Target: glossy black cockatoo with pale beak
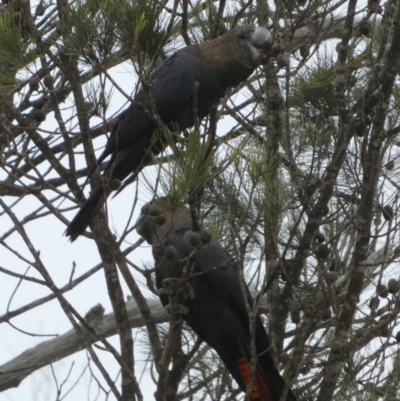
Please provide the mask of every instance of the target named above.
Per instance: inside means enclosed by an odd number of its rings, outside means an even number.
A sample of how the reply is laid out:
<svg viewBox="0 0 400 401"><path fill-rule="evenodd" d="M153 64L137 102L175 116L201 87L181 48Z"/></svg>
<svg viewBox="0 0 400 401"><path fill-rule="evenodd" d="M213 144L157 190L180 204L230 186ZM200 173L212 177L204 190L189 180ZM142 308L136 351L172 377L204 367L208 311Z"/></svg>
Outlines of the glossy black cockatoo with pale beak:
<svg viewBox="0 0 400 401"><path fill-rule="evenodd" d="M170 279L180 281L180 285L175 283L174 287L182 289L177 296L178 308L182 313L182 317L198 336L217 352L228 370L244 392L249 381L251 353L250 324L245 302L245 297L251 309L253 302L247 287L242 291L235 262L232 257L220 243L211 237L210 233L193 233L190 211L184 205L178 205L173 212L162 198L152 203L145 205L137 222L137 231L152 247L152 251L155 262L156 284L158 288L165 288ZM270 353L270 344L260 316L257 315L254 322L255 332L254 344L258 358L250 395L252 401L279 401L285 386L285 382L276 367ZM192 274L186 279L181 277L188 263L192 263ZM159 297L168 311L169 297L164 294ZM297 401L290 389L283 401Z"/></svg>
<svg viewBox="0 0 400 401"><path fill-rule="evenodd" d="M104 173L106 179L104 184L93 190L89 198L67 228L66 234L73 241L84 231L91 221L93 215L104 203L116 182L121 182L131 175L122 186L133 181L142 168L151 161L152 156L157 155L165 148L166 142L162 137L164 131L160 125L160 121L169 129L176 132L193 126L196 117L201 121L226 93L227 89L238 85L249 77L257 66L263 63L272 44L272 39L268 29L247 25L236 27L211 42L186 47L176 52L151 74L151 82L147 92L143 89L136 95L128 109L124 112L118 124L114 129L98 161L98 165L111 155L110 162Z"/></svg>

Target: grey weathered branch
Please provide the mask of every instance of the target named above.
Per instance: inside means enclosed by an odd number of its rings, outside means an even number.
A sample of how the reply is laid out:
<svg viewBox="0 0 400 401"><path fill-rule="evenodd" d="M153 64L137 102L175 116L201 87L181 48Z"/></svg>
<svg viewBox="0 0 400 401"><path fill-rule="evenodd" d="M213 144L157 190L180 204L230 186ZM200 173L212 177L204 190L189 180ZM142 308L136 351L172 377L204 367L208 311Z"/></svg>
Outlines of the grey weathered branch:
<svg viewBox="0 0 400 401"><path fill-rule="evenodd" d="M80 336L73 328L66 333L29 349L10 361L0 367L0 392L4 391L10 388L18 387L21 382L35 371L52 363L59 361L84 349L84 345ZM110 313L101 318L97 317L95 322L89 316L93 315L100 307L95 305L86 316L87 321L92 325L98 334L97 338L88 334L87 341L93 344L101 337L106 338L118 334L118 327L115 321L113 313ZM147 299L146 301L152 315L153 319L156 324L164 323L169 320L169 315L165 312L164 308L158 299ZM133 328L141 327L145 325L139 309L132 297L126 304L130 326ZM264 302L261 302L261 306L265 306L266 297L262 297Z"/></svg>
<svg viewBox="0 0 400 401"><path fill-rule="evenodd" d="M32 348L27 350L12 360L0 367L0 392L19 385L21 381L37 370L52 363L56 362L81 350L84 349L84 345L78 333L73 329L58 337L42 343ZM118 328L115 321L113 313L109 313L102 318L97 324L92 323L95 329L98 334L98 338L93 337L88 335L88 340L92 343L96 342L99 337L109 337L118 333ZM129 300L126 305L129 318L129 322L132 328L140 327L145 325L135 301ZM168 316L165 311L159 300L155 299L147 300L148 305L151 310L155 323L162 323L168 321Z"/></svg>
<svg viewBox="0 0 400 401"><path fill-rule="evenodd" d="M291 47L295 46L307 39L314 42L317 38L321 41L337 38L341 39L345 25L346 15L331 15L326 17L322 20L318 20L313 23L297 29L294 31L291 42ZM359 28L361 24L366 23L372 25L379 25L382 19L378 14L374 14L366 20L360 13L354 17L353 26L353 34L357 33L357 28Z"/></svg>

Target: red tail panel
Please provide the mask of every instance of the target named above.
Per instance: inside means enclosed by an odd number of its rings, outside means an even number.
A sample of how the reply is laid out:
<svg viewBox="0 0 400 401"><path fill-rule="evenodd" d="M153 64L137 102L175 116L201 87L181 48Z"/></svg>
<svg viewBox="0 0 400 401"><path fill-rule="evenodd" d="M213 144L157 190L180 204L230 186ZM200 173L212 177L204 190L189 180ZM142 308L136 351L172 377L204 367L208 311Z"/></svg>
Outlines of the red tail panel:
<svg viewBox="0 0 400 401"><path fill-rule="evenodd" d="M273 401L268 386L263 377L262 373L257 370L252 384L250 396L251 400ZM248 363L245 358L238 358L237 363L238 369L243 381L244 386L247 387L250 375L250 367Z"/></svg>

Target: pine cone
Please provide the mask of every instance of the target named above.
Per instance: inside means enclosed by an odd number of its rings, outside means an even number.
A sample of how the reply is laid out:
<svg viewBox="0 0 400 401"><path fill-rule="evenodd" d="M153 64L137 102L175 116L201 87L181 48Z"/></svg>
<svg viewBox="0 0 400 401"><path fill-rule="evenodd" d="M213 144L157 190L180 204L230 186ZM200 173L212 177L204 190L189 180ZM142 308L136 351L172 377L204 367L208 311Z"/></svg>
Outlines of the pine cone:
<svg viewBox="0 0 400 401"><path fill-rule="evenodd" d="M332 353L337 354L339 354L341 351L341 347L342 349L340 342L336 340L332 342L331 349Z"/></svg>
<svg viewBox="0 0 400 401"><path fill-rule="evenodd" d="M192 246L192 247L196 248L200 247L202 243L201 238L199 233L195 232L193 232L190 237L189 240L189 241Z"/></svg>
<svg viewBox="0 0 400 401"><path fill-rule="evenodd" d="M355 132L358 137L362 137L365 135L366 125L364 121L360 119L358 119L354 124L354 126Z"/></svg>
<svg viewBox="0 0 400 401"><path fill-rule="evenodd" d="M377 286L377 292L380 298L385 298L387 297L389 293L388 289L385 285L381 284Z"/></svg>
<svg viewBox="0 0 400 401"><path fill-rule="evenodd" d="M201 235L200 233L200 238L202 243L207 244L211 241L212 237L212 235L210 231L206 230L202 230Z"/></svg>
<svg viewBox="0 0 400 401"><path fill-rule="evenodd" d="M300 323L301 317L300 312L298 311L292 311L290 314L292 323L296 324Z"/></svg>
<svg viewBox="0 0 400 401"><path fill-rule="evenodd" d="M376 310L379 306L380 302L379 298L375 296L376 297L372 297L369 302L369 306L371 310Z"/></svg>
<svg viewBox="0 0 400 401"><path fill-rule="evenodd" d="M174 246L170 245L169 245L164 248L164 255L166 259L171 261L175 260L176 256L176 249Z"/></svg>
<svg viewBox="0 0 400 401"><path fill-rule="evenodd" d="M323 244L321 245L319 245L316 254L317 258L322 259L326 259L328 258L330 253L330 249L327 245Z"/></svg>
<svg viewBox="0 0 400 401"><path fill-rule="evenodd" d="M281 363L285 365L290 361L290 357L288 353L286 352L282 352L280 355L279 360Z"/></svg>
<svg viewBox="0 0 400 401"><path fill-rule="evenodd" d="M299 50L300 54L303 59L307 58L310 54L310 43L307 41L300 46Z"/></svg>
<svg viewBox="0 0 400 401"><path fill-rule="evenodd" d="M376 63L374 66L374 70L377 75L379 75L383 72L382 71L383 68L381 63Z"/></svg>
<svg viewBox="0 0 400 401"><path fill-rule="evenodd" d="M320 313L320 316L322 321L326 321L330 319L332 315L331 316L331 311L329 307L324 308Z"/></svg>
<svg viewBox="0 0 400 401"><path fill-rule="evenodd" d="M392 219L394 214L394 210L393 209L390 205L387 205L383 207L383 216L386 221L388 221Z"/></svg>
<svg viewBox="0 0 400 401"><path fill-rule="evenodd" d="M277 59L277 65L279 69L288 68L290 64L289 59L288 57L283 56L278 58Z"/></svg>
<svg viewBox="0 0 400 401"><path fill-rule="evenodd" d="M274 45L273 45L270 52L270 56L273 57L277 57L283 50L282 46L280 44L276 44Z"/></svg>
<svg viewBox="0 0 400 401"><path fill-rule="evenodd" d="M32 91L37 91L39 88L39 82L37 78L35 77L34 77L29 80L29 86Z"/></svg>
<svg viewBox="0 0 400 401"><path fill-rule="evenodd" d="M388 283L388 289L389 293L394 294L396 294L399 290L399 284L398 280L394 279L390 279Z"/></svg>
<svg viewBox="0 0 400 401"><path fill-rule="evenodd" d="M38 123L45 121L46 119L46 114L43 112L39 110L34 113L34 117L35 121L40 122Z"/></svg>
<svg viewBox="0 0 400 401"><path fill-rule="evenodd" d="M161 226L165 224L167 220L167 218L165 214L161 214L157 216L155 216L154 220L156 224L157 225Z"/></svg>
<svg viewBox="0 0 400 401"><path fill-rule="evenodd" d="M44 86L48 88L52 88L54 83L54 79L51 74L46 74L43 78L43 82Z"/></svg>

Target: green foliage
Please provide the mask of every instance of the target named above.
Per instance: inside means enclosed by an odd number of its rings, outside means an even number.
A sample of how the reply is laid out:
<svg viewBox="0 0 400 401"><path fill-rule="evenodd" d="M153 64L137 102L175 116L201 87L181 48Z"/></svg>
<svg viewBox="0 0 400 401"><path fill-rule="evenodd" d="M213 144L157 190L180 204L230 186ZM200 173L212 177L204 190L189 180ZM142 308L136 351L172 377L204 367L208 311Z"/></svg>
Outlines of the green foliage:
<svg viewBox="0 0 400 401"><path fill-rule="evenodd" d="M321 161L327 157L328 152L336 131L336 124L335 120L336 110L335 69L333 61L329 59L320 60L314 65L308 68L303 72L295 76L290 87L290 94L291 108L290 112L291 126L291 131L297 133L297 135L292 135L292 142L298 152L303 152L307 149L311 149L320 153L317 159Z"/></svg>
<svg viewBox="0 0 400 401"><path fill-rule="evenodd" d="M5 63L16 63L18 64L12 67L16 70L21 67L21 63L25 57L26 46L22 42L22 38L18 15L11 9L0 13L0 59L3 67Z"/></svg>
<svg viewBox="0 0 400 401"><path fill-rule="evenodd" d="M218 14L218 10L213 1L207 0L207 6L205 7L199 5L192 10L190 17L195 43L201 43L214 39L214 32L217 21ZM220 25L220 28L231 29L239 8L237 3L227 3L225 9L224 18ZM243 20L241 24L246 23ZM254 23L254 19L253 21L249 23Z"/></svg>
<svg viewBox="0 0 400 401"><path fill-rule="evenodd" d="M198 43L211 40L213 37L213 30L215 25L215 21L217 17L217 10L214 4L211 0L207 0L207 6L204 10L200 3L196 8L192 9L191 17L191 21L194 27L193 31L194 33L194 40Z"/></svg>
<svg viewBox="0 0 400 401"><path fill-rule="evenodd" d="M267 0L256 1L256 9L255 14L257 15L258 23L261 26L267 27L268 25L268 19L270 16L268 2Z"/></svg>
<svg viewBox="0 0 400 401"><path fill-rule="evenodd" d="M154 56L164 36L164 32L159 17L159 10L156 1L132 0L100 0L95 2L91 1L79 1L75 7L71 7L68 12L68 21L73 27L73 31L68 38L67 44L70 50L83 55L85 61L91 64L104 63L116 49L121 46L127 49L134 47L139 51L144 52L150 57Z"/></svg>
<svg viewBox="0 0 400 401"><path fill-rule="evenodd" d="M234 150L228 153L227 158L232 162L222 174L217 175L205 194L205 202L210 205L218 205L218 210L214 211L211 217L216 231L219 223L220 238L230 232L233 224L238 233L252 237L255 242L263 243L263 237L266 230L279 236L282 222L288 208L289 202L292 197L285 179L276 169L276 159L267 147L259 146L249 140L243 146L239 143L233 146ZM254 232L256 225L258 229Z"/></svg>
<svg viewBox="0 0 400 401"><path fill-rule="evenodd" d="M11 72L7 71L3 73L0 73L0 90L3 91L11 90L14 86L16 82L14 78L10 73Z"/></svg>
<svg viewBox="0 0 400 401"><path fill-rule="evenodd" d="M78 1L75 7L71 7L68 12L68 22L73 28L72 34L68 36L66 44L70 52L82 55L87 63L98 62L103 63L110 55L118 43L117 38L115 21L109 18L108 4L112 4L107 0L95 3Z"/></svg>
<svg viewBox="0 0 400 401"><path fill-rule="evenodd" d="M128 47L137 46L139 50L147 53L149 58L153 58L163 40L165 35L165 27L160 16L161 9L158 2L154 0L117 0L111 10L110 17L117 24L119 40L124 46Z"/></svg>
<svg viewBox="0 0 400 401"><path fill-rule="evenodd" d="M400 377L400 366L398 357L394 357L391 362L390 373L382 380L379 373L375 372L374 376L361 381L357 380L365 362L363 355L358 355L348 359L340 378L337 391L334 397L334 401L374 401L378 400L391 401L396 401L398 396Z"/></svg>
<svg viewBox="0 0 400 401"><path fill-rule="evenodd" d="M161 170L160 186L172 204L177 206L184 200L192 199L198 192L202 190L212 176L214 161L213 153L209 153L208 146L204 146L200 139L199 135L194 132L186 139L182 140L179 144L175 144L171 136L167 141L174 151L173 162L160 166Z"/></svg>
<svg viewBox="0 0 400 401"><path fill-rule="evenodd" d="M257 210L262 211L265 223L269 230L276 235L279 233L281 220L284 213L288 207L288 202L291 197L288 192L288 188L284 181L282 176L276 171L277 162L276 158L267 146L263 148L262 146L254 147L250 144L249 148L245 148L243 154L235 159L238 169L242 160L247 160L245 174L249 176L252 189L252 203Z"/></svg>
<svg viewBox="0 0 400 401"><path fill-rule="evenodd" d="M99 116L97 117L102 117L106 115L106 112L110 104L112 97L114 91L112 89L107 92L105 90L101 85L91 82L85 86L86 98L87 103L90 105L90 109L89 114Z"/></svg>
<svg viewBox="0 0 400 401"><path fill-rule="evenodd" d="M26 41L23 40L21 30L19 15L11 7L0 13L0 90L7 93L13 88L16 82L15 76L19 70L25 67L34 60L37 56L33 48L33 46L29 47Z"/></svg>
<svg viewBox="0 0 400 401"><path fill-rule="evenodd" d="M307 69L304 73L299 74L295 77L291 86L292 91L291 96L291 103L292 107L298 110L299 114L311 118L322 117L322 119L331 116L336 108L336 102L334 81L335 77L335 70L332 61L318 61L317 66Z"/></svg>

